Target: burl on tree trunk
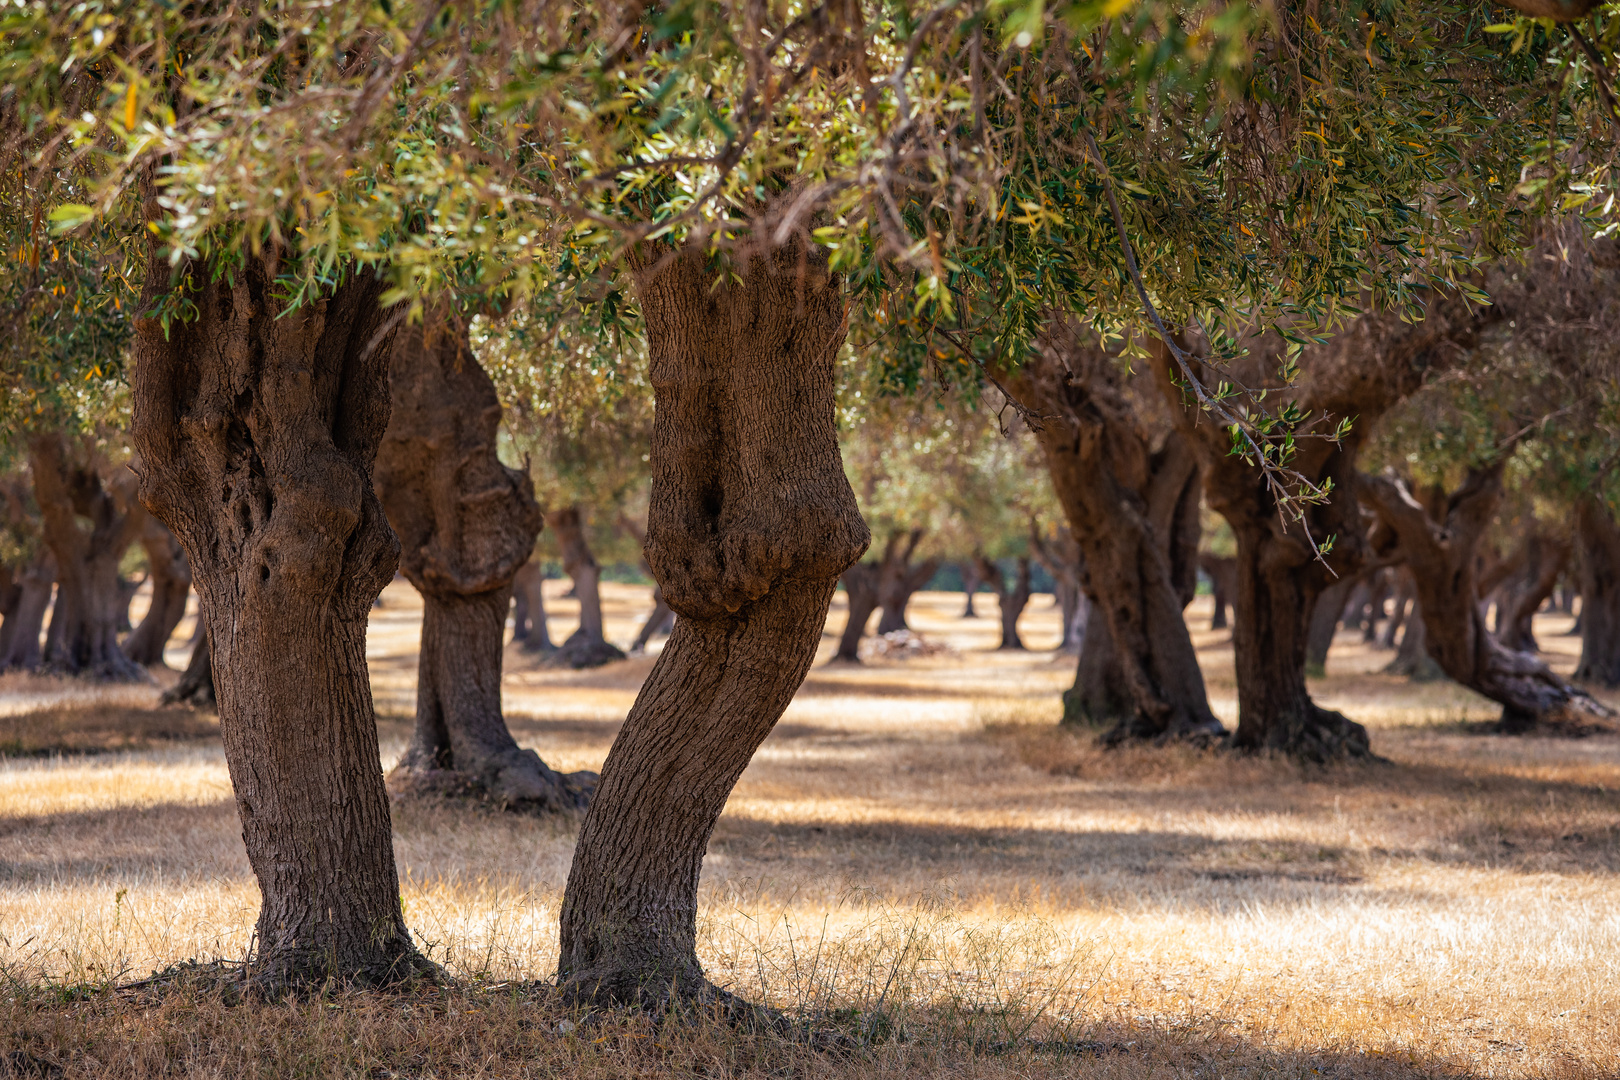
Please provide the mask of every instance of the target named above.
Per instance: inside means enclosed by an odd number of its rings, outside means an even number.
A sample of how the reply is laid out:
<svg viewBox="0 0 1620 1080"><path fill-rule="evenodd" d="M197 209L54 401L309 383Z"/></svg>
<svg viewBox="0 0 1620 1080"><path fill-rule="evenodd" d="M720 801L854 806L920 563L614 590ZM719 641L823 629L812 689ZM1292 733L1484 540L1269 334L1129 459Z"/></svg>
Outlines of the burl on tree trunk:
<svg viewBox="0 0 1620 1080"><path fill-rule="evenodd" d="M57 573L57 596L46 641L43 666L63 673L117 681L143 681L150 676L124 653L117 640L122 603L118 567L123 554L143 528L146 512L134 498L133 483L106 485L92 462L71 461L64 436L53 432L34 436L29 441L29 459L46 542L53 554Z"/></svg>
<svg viewBox="0 0 1620 1080"><path fill-rule="evenodd" d="M1578 733L1611 720L1612 712L1562 679L1535 656L1506 648L1489 632L1476 578L1477 547L1501 500L1503 460L1493 465L1471 469L1462 486L1449 496L1438 519L1413 497L1403 482L1389 475L1361 477L1361 492L1393 535L1412 572L1427 651L1447 676L1502 705L1501 730L1517 734L1541 725Z"/></svg>
<svg viewBox="0 0 1620 1080"><path fill-rule="evenodd" d="M848 604L848 613L838 648L829 663L860 663L859 645L872 614L879 607L879 586L880 568L876 564L860 562L849 567L841 577Z"/></svg>
<svg viewBox="0 0 1620 1080"><path fill-rule="evenodd" d="M183 266L196 316L189 321L136 320L133 369L134 441L143 462L141 493L146 505L175 532L187 552L212 653L222 737L247 850L262 896L251 979L266 992L336 979L385 984L428 968L411 943L403 918L366 659L366 628L372 601L394 574L399 548L371 485L372 462L388 421L392 323L377 304L385 285L369 272L348 268L328 293L288 311L277 278L284 267L273 246L216 275L208 265ZM141 311L152 311L172 286L168 261L153 247Z"/></svg>
<svg viewBox="0 0 1620 1080"><path fill-rule="evenodd" d="M634 253L633 274L645 321L656 407L651 453L652 481L646 558L678 620L611 749L579 838L561 912L560 980L577 996L647 1002L675 996L728 1002L704 977L695 952L699 872L711 831L736 781L795 693L813 660L835 584L871 540L840 461L834 410L834 359L846 331L840 283L827 269L825 253L794 242L737 258L722 272L699 251L650 245Z"/></svg>
<svg viewBox="0 0 1620 1080"><path fill-rule="evenodd" d="M937 556L915 564L911 561L924 530L913 529L906 533L893 533L886 542L883 556L879 564L878 603L882 610L877 633L882 635L909 628L905 614L911 597L932 579L942 562Z"/></svg>
<svg viewBox="0 0 1620 1080"><path fill-rule="evenodd" d="M152 593L150 606L141 622L126 640L124 650L133 662L148 666L162 664L165 646L184 616L191 585L191 572L178 539L156 518L147 515L139 540L147 556Z"/></svg>
<svg viewBox="0 0 1620 1080"><path fill-rule="evenodd" d="M547 513L547 520L557 537L564 570L571 578L580 606L580 626L559 648L549 661L552 665L579 668L595 667L625 658L624 652L606 641L600 594L600 568L588 544L582 515L578 507L567 507Z"/></svg>
<svg viewBox="0 0 1620 1080"><path fill-rule="evenodd" d="M1013 393L1043 418L1037 434L1057 496L1087 569L1084 584L1092 605L1074 689L1065 696L1065 722L1110 725L1108 740L1207 737L1225 732L1208 705L1203 678L1182 612L1196 586L1197 466L1181 437L1170 431L1156 447L1113 357L1082 340L1083 328L1055 319L1011 384ZM1106 664L1092 647L1099 634L1108 637ZM1085 682L1103 678L1117 694Z"/></svg>
<svg viewBox="0 0 1620 1080"><path fill-rule="evenodd" d="M1587 495L1576 504L1576 529L1581 551L1581 616L1582 654L1574 679L1610 688L1620 687L1620 527L1613 512L1594 495Z"/></svg>
<svg viewBox="0 0 1620 1080"><path fill-rule="evenodd" d="M377 453L373 483L401 546L400 569L424 598L413 740L388 780L397 794L474 795L504 807L552 810L582 806L596 777L589 773L566 777L549 768L533 750L519 747L507 727L500 704L505 625L514 575L529 559L543 520L528 476L501 463L495 449L501 411L494 384L474 357L466 324L443 311L431 311L423 325L401 328L392 347L392 416Z"/></svg>

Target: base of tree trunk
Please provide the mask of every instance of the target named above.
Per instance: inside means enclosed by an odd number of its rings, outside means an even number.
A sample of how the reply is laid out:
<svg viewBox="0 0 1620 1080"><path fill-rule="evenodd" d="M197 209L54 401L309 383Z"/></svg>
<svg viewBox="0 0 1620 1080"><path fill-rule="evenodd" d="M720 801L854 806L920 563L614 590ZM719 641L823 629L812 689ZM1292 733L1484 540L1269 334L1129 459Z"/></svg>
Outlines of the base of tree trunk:
<svg viewBox="0 0 1620 1080"><path fill-rule="evenodd" d="M610 643L576 632L545 659L545 666L556 668L584 669L602 666L609 663L626 659L626 653Z"/></svg>
<svg viewBox="0 0 1620 1080"><path fill-rule="evenodd" d="M217 706L208 637L205 629L198 638L187 666L178 683L163 694L160 700L161 705L182 704L200 710L215 711Z"/></svg>
<svg viewBox="0 0 1620 1080"><path fill-rule="evenodd" d="M486 773L437 768L430 764L401 762L387 777L388 792L396 800L448 801L484 804L503 811L536 815L553 814L560 810L581 810L587 807L600 776L591 770L560 774L548 768L533 750L525 750L507 762L490 762L491 767ZM512 793L517 787L526 792L542 791L532 797L514 797Z"/></svg>
<svg viewBox="0 0 1620 1080"><path fill-rule="evenodd" d="M1240 753L1277 753L1298 760L1321 764L1350 759L1378 759L1371 751L1369 736L1365 727L1340 713L1310 703L1293 718L1269 727L1267 741L1258 745L1240 743L1234 738L1231 749Z"/></svg>
<svg viewBox="0 0 1620 1080"><path fill-rule="evenodd" d="M1555 708L1536 713L1505 707L1494 728L1497 733L1509 735L1539 735L1570 738L1580 738L1598 734L1620 733L1620 726L1612 712L1593 699L1583 696L1576 696Z"/></svg>

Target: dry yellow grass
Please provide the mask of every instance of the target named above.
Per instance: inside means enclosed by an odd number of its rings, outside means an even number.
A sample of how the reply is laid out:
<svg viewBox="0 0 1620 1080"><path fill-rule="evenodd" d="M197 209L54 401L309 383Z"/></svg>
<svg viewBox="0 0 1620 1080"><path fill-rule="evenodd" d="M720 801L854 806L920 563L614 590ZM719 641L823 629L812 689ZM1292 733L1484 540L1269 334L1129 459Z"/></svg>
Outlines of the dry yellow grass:
<svg viewBox="0 0 1620 1080"><path fill-rule="evenodd" d="M855 1057L819 1055L698 1025L676 1031L624 1016L560 1037L561 1005L521 984L555 968L556 915L576 823L408 804L396 810L396 842L409 921L428 951L468 984L402 1001L366 997L234 1010L181 994L158 1000L109 993L63 1004L39 988L134 978L187 958L241 957L257 906L220 752L210 740L91 755L0 762L0 964L16 991L0 1018L0 1076L6 1039L70 1075L673 1075L1252 1076L1620 1076L1620 740L1503 739L1473 730L1493 709L1450 684L1413 685L1375 673L1385 658L1345 636L1315 688L1320 699L1368 724L1387 763L1320 770L1179 749L1108 752L1054 728L1057 692L1073 677L1068 658L994 652L995 619L957 620L960 596L923 594L913 623L954 650L945 656L859 668L817 668L738 786L717 829L704 873L701 947L710 975L749 996L808 1013L833 1013L875 1043ZM517 737L561 769L598 767L651 659L581 673L545 671L513 652L506 701ZM410 715L419 604L409 586L393 585L374 616L370 652L387 763L402 749ZM0 715L48 707L148 708L155 687L94 694L50 680L0 677ZM1230 655L1224 633L1195 632L1218 713L1236 719ZM607 586L608 636L628 641L647 605L645 588ZM1106 1043L1103 1054L1069 1058L1018 1043L1024 1037ZM1041 597L1025 619L1031 646L1055 644L1057 618ZM1544 618L1537 629L1562 666L1574 661L1564 619ZM554 638L578 615L548 582Z"/></svg>

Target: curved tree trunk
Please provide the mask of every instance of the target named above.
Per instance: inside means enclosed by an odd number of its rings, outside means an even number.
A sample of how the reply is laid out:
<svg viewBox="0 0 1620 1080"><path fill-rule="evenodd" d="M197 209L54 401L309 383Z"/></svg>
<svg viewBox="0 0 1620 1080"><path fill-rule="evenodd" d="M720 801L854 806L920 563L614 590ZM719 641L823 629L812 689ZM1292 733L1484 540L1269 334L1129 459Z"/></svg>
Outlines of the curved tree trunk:
<svg viewBox="0 0 1620 1080"><path fill-rule="evenodd" d="M217 708L217 703L208 634L205 624L199 619L200 634L196 639L188 664L177 684L163 694L161 704L184 704L194 708L212 711Z"/></svg>
<svg viewBox="0 0 1620 1080"><path fill-rule="evenodd" d="M878 584L880 571L876 564L856 563L848 568L841 576L848 603L848 615L837 651L830 662L860 663L859 646L872 613L878 609Z"/></svg>
<svg viewBox="0 0 1620 1080"><path fill-rule="evenodd" d="M1360 584L1349 579L1342 579L1325 588L1318 598L1307 625L1306 675L1319 676L1325 674L1326 660L1353 587Z"/></svg>
<svg viewBox="0 0 1620 1080"><path fill-rule="evenodd" d="M540 564L532 559L519 568L513 579L514 611L514 641L520 642L524 651L549 656L556 648L549 635L548 618L544 604L543 587L544 577Z"/></svg>
<svg viewBox="0 0 1620 1080"><path fill-rule="evenodd" d="M893 533L887 542L879 565L878 602L882 612L877 631L880 636L900 630L907 630L906 611L910 598L933 578L941 561L935 557L913 565L911 559L923 534L921 529L912 529L907 534Z"/></svg>
<svg viewBox="0 0 1620 1080"><path fill-rule="evenodd" d="M1526 541L1527 555L1522 572L1500 591L1497 621L1497 637L1506 648L1523 652L1540 652L1533 630L1533 617L1551 594L1568 559L1572 547L1568 539L1544 534L1538 530L1531 533Z"/></svg>
<svg viewBox="0 0 1620 1080"><path fill-rule="evenodd" d="M160 521L148 515L139 539L147 555L152 593L151 603L141 623L125 641L124 651L134 662L147 666L162 664L164 651L170 637L183 618L191 586L191 574L181 544Z"/></svg>
<svg viewBox="0 0 1620 1080"><path fill-rule="evenodd" d="M1030 598L1031 590L1030 560L1026 557L1018 557L1015 581L1012 587L1008 587L1001 569L992 561L981 556L979 560L981 576L998 599L1001 628L1001 640L997 650L1021 650L1025 648L1017 631L1017 623Z"/></svg>
<svg viewBox="0 0 1620 1080"><path fill-rule="evenodd" d="M965 605L960 618L978 618L974 605L974 597L982 583L978 576L975 560L966 560L958 563L963 583L963 589L965 596Z"/></svg>
<svg viewBox="0 0 1620 1080"><path fill-rule="evenodd" d="M488 799L503 807L570 808L584 804L594 774L565 778L546 766L535 752L516 745L500 709L505 620L514 576L529 560L543 521L527 474L502 465L495 450L501 411L494 385L473 354L466 326L439 310L424 324L400 330L394 346L391 369L392 416L377 453L373 476L377 494L401 545L400 569L424 598L414 731L410 745L388 780L398 793L465 793Z"/></svg>
<svg viewBox="0 0 1620 1080"><path fill-rule="evenodd" d="M41 635L52 598L56 575L54 558L46 548L16 575L17 600L0 630L3 634L3 646L0 650L0 671L15 669L36 670L42 665Z"/></svg>
<svg viewBox="0 0 1620 1080"><path fill-rule="evenodd" d="M1582 648L1581 659L1574 675L1574 679L1611 688L1620 687L1620 527L1613 513L1594 496L1589 495L1578 502L1576 510L1576 527L1581 553L1581 586Z"/></svg>
<svg viewBox="0 0 1620 1080"><path fill-rule="evenodd" d="M116 498L91 465L69 461L67 444L59 433L47 433L29 439L29 457L45 542L54 555L57 571L57 596L47 637L43 666L62 673L112 681L144 681L148 674L120 649L117 639L120 614L128 611L122 603L118 562L143 527L146 511L136 502L131 484L123 499ZM80 527L79 518L89 521L90 529Z"/></svg>
<svg viewBox="0 0 1620 1080"><path fill-rule="evenodd" d="M1426 649L1447 676L1503 705L1501 729L1514 734L1542 724L1582 731L1595 720L1607 720L1610 711L1562 679L1533 655L1505 648L1488 630L1475 575L1477 545L1500 504L1502 461L1490 467L1471 469L1464 484L1448 498L1443 518L1436 520L1407 490L1403 482L1388 476L1362 477L1361 491L1394 535L1412 573L1424 627Z"/></svg>
<svg viewBox="0 0 1620 1080"><path fill-rule="evenodd" d="M1108 739L1207 736L1225 731L1208 706L1203 679L1182 612L1196 586L1197 466L1182 439L1172 433L1155 453L1122 386L1114 360L1100 349L1082 345L1079 328L1055 320L1013 381L1012 393L1045 417L1037 433L1054 489L1084 561L1093 621L1106 621L1128 712L1085 715L1090 724L1112 724ZM1083 648L1077 678L1083 676L1087 662ZM1194 536L1191 552L1185 551L1188 533Z"/></svg>
<svg viewBox="0 0 1620 1080"><path fill-rule="evenodd" d="M582 516L578 507L567 507L545 515L558 539L564 570L570 577L580 605L580 623L578 628L560 647L550 662L558 666L577 668L594 667L625 658L625 653L605 640L599 583L601 570L587 542Z"/></svg>
<svg viewBox="0 0 1620 1080"><path fill-rule="evenodd" d="M634 275L647 329L651 381L656 393L647 559L678 621L608 756L581 831L561 911L560 980L576 996L654 1002L671 996L729 1001L704 978L695 953L698 875L713 826L739 776L798 688L816 652L837 578L864 553L870 538L840 461L834 412L833 360L845 333L844 300L821 250L790 246L734 262L720 285L702 252L644 248Z"/></svg>
<svg viewBox="0 0 1620 1080"><path fill-rule="evenodd" d="M388 370L393 326L378 305L385 284L368 271L350 269L328 294L290 311L279 301L281 260L272 246L223 274L192 266L192 322L137 320L131 380L134 397L134 440L143 461L141 497L180 539L190 562L216 674L221 733L248 856L262 894L251 977L264 990L323 983L330 978L383 984L428 969L412 944L404 922L364 644L372 601L394 574L399 548L371 486L372 463L389 417ZM141 309L151 311L171 285L169 262L154 246Z"/></svg>

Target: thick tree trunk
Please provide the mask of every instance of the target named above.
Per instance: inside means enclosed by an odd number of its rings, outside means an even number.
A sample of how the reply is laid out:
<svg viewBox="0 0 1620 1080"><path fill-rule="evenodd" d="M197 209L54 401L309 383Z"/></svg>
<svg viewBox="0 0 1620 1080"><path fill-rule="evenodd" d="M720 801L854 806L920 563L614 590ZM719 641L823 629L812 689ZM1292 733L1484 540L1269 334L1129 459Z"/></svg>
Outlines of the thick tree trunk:
<svg viewBox="0 0 1620 1080"><path fill-rule="evenodd" d="M1522 571L1500 590L1496 634L1502 644L1509 649L1525 652L1540 651L1533 632L1533 617L1550 595L1569 557L1571 545L1568 539L1544 534L1537 530L1526 539L1527 555Z"/></svg>
<svg viewBox="0 0 1620 1080"><path fill-rule="evenodd" d="M0 671L19 669L33 671L42 665L41 635L46 615L51 603L56 576L54 558L46 548L16 575L17 598L14 608L7 614L3 628L3 646L0 650Z"/></svg>
<svg viewBox="0 0 1620 1080"><path fill-rule="evenodd" d="M582 827L561 911L560 980L579 996L645 1002L680 997L730 1001L705 980L695 953L698 876L712 828L738 778L795 693L816 653L827 609L839 576L863 554L870 538L840 462L834 413L833 361L845 332L843 297L821 251L791 246L733 262L719 282L701 251L639 251L635 278L647 330L651 379L656 395L647 560L679 620L606 759L599 787Z"/></svg>
<svg viewBox="0 0 1620 1080"><path fill-rule="evenodd" d="M1582 654L1574 679L1610 688L1620 687L1620 528L1613 513L1594 496L1589 495L1578 502L1576 510L1576 529L1581 552L1581 586Z"/></svg>
<svg viewBox="0 0 1620 1080"><path fill-rule="evenodd" d="M965 598L965 606L960 618L978 618L974 605L974 597L982 583L978 576L975 560L966 560L958 564L962 576Z"/></svg>
<svg viewBox="0 0 1620 1080"><path fill-rule="evenodd" d="M288 311L280 300L283 265L272 247L221 274L201 265L190 268L192 322L137 320L131 380L134 394L134 440L143 461L141 496L185 547L208 634L223 740L248 856L262 896L251 979L266 992L338 979L382 984L427 970L404 925L364 640L372 601L394 574L399 548L371 486L372 464L389 417L388 368L393 330L378 303L385 284L369 272L349 269L328 294ZM171 285L169 262L154 246L141 309L153 310Z"/></svg>
<svg viewBox="0 0 1620 1080"><path fill-rule="evenodd" d="M142 528L146 514L134 498L131 484L123 499L116 498L91 465L69 462L66 442L59 433L47 433L29 439L29 459L42 521L44 541L54 555L57 571L57 596L47 637L44 662L46 669L103 680L144 681L149 675L120 649L117 639L121 605L119 561ZM79 525L81 517L90 524L88 530Z"/></svg>
<svg viewBox="0 0 1620 1080"><path fill-rule="evenodd" d="M838 648L830 663L859 663L859 645L871 616L878 607L878 585L880 570L876 564L856 563L848 568L841 576L848 604L848 615Z"/></svg>
<svg viewBox="0 0 1620 1080"><path fill-rule="evenodd" d="M556 535L560 547L564 571L570 576L580 607L580 623L578 628L560 647L549 663L578 669L598 666L625 658L625 653L605 640L599 583L600 569L586 538L582 515L578 507L567 507L547 514L546 519Z"/></svg>
<svg viewBox="0 0 1620 1080"><path fill-rule="evenodd" d="M1362 477L1364 496L1393 534L1412 573L1424 627L1426 649L1447 676L1503 705L1501 729L1510 733L1523 732L1539 724L1579 731L1610 717L1610 711L1562 679L1534 656L1505 648L1488 630L1475 575L1477 545L1500 503L1502 462L1490 467L1471 469L1464 484L1448 498L1443 518L1436 520L1407 490L1403 483L1389 476Z"/></svg>
<svg viewBox="0 0 1620 1080"><path fill-rule="evenodd" d="M533 750L521 749L508 731L500 705L505 620L514 576L529 560L543 521L527 474L501 464L495 447L501 412L494 385L473 354L467 330L446 312L436 310L423 325L400 330L394 346L391 369L392 414L374 466L375 489L401 545L400 569L424 598L414 732L409 747L389 777L390 788L398 794L469 794L505 807L551 810L582 806L595 775L566 778L547 767Z"/></svg>
<svg viewBox="0 0 1620 1080"><path fill-rule="evenodd" d="M163 694L161 704L184 704L194 708L212 711L218 707L206 625L199 619L200 635L196 637L188 664L177 684Z"/></svg>
<svg viewBox="0 0 1620 1080"><path fill-rule="evenodd" d="M181 544L160 521L148 515L139 540L147 555L152 593L151 603L141 623L125 641L124 650L131 660L144 666L161 665L168 640L184 617L191 584L191 573Z"/></svg>
<svg viewBox="0 0 1620 1080"><path fill-rule="evenodd" d="M886 543L883 556L879 564L878 601L882 613L876 633L881 635L909 629L905 614L910 598L933 578L941 561L935 557L913 565L911 559L923 534L921 529L912 529L907 534L893 533Z"/></svg>
<svg viewBox="0 0 1620 1080"><path fill-rule="evenodd" d="M1092 616L1085 622L1075 682L1063 695L1063 724L1071 726L1103 726L1114 723L1116 718L1129 712L1132 706L1131 688L1116 655L1106 620Z"/></svg>
<svg viewBox="0 0 1620 1080"><path fill-rule="evenodd" d="M1235 558L1204 553L1199 556L1200 565L1210 577L1213 603L1213 611L1209 630L1225 629L1229 626L1228 613L1236 590L1237 562Z"/></svg>
<svg viewBox="0 0 1620 1080"><path fill-rule="evenodd" d="M515 573L513 580L514 610L514 641L522 642L523 651L548 655L555 651L556 647L550 637L543 593L544 576L539 563L531 559Z"/></svg>
<svg viewBox="0 0 1620 1080"><path fill-rule="evenodd" d="M1091 620L1106 622L1128 711L1106 716L1086 713L1091 724L1113 723L1107 739L1205 737L1225 731L1209 708L1202 675L1182 613L1195 588L1198 469L1183 439L1173 433L1154 451L1125 391L1112 356L1081 343L1079 328L1055 320L1013 382L1013 394L1045 417L1037 434L1059 502L1084 559ZM1087 664L1083 648L1079 668Z"/></svg>

